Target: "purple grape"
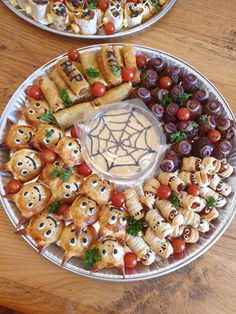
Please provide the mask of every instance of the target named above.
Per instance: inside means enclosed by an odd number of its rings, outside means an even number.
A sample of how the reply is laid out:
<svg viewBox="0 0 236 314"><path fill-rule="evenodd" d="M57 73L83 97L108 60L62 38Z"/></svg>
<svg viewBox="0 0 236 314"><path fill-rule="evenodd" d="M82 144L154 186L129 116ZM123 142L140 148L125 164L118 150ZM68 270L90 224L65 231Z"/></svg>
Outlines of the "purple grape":
<svg viewBox="0 0 236 314"><path fill-rule="evenodd" d="M193 95L194 98L200 102L204 104L205 104L208 99L209 95L209 92L207 90L203 89L200 89L196 91Z"/></svg>
<svg viewBox="0 0 236 314"><path fill-rule="evenodd" d="M155 116L160 120L163 116L164 114L164 110L163 106L162 106L159 104L154 104L152 107L152 111Z"/></svg>
<svg viewBox="0 0 236 314"><path fill-rule="evenodd" d="M168 75L176 85L177 84L180 82L181 78L181 71L179 67L177 66L170 66L166 69L168 70L166 71Z"/></svg>
<svg viewBox="0 0 236 314"><path fill-rule="evenodd" d="M148 68L146 69L151 69L157 72L158 73L162 72L164 69L166 65L163 59L156 57L157 58L153 58L148 61L146 67Z"/></svg>
<svg viewBox="0 0 236 314"><path fill-rule="evenodd" d="M220 116L223 112L223 107L221 103L217 100L212 100L210 101L209 101L206 105L204 109L205 113L216 116Z"/></svg>
<svg viewBox="0 0 236 314"><path fill-rule="evenodd" d="M180 85L176 85L171 89L170 94L171 97L174 102L179 102L179 98L181 94L182 95L184 92L184 90L182 86Z"/></svg>
<svg viewBox="0 0 236 314"><path fill-rule="evenodd" d="M141 77L141 86L146 88L150 90L155 88L157 85L157 81L158 77L157 74L154 70L150 69L147 70L142 72Z"/></svg>
<svg viewBox="0 0 236 314"><path fill-rule="evenodd" d="M193 120L197 119L202 113L202 107L201 105L197 100L193 99L191 100L189 100L186 105L186 108L189 109L190 113L190 118Z"/></svg>

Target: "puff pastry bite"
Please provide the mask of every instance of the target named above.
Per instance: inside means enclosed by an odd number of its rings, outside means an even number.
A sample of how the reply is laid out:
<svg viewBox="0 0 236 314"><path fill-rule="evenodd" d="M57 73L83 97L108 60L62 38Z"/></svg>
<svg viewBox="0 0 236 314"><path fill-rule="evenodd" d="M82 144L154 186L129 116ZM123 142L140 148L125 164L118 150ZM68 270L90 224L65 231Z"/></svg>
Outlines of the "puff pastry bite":
<svg viewBox="0 0 236 314"><path fill-rule="evenodd" d="M221 195L215 191L208 187L202 187L204 188L200 188L200 196L207 200L210 198L208 197L213 197L215 200L216 201L215 206L217 207L221 207L225 206L226 202L226 198L222 195Z"/></svg>
<svg viewBox="0 0 236 314"><path fill-rule="evenodd" d="M232 190L231 186L221 180L221 178L216 174L214 174L211 179L209 186L211 188L217 192L221 194L226 197L229 196L232 191Z"/></svg>
<svg viewBox="0 0 236 314"><path fill-rule="evenodd" d="M30 144L33 137L37 129L36 128L32 126L22 125L12 124L14 125L11 125L6 136L4 143L9 149L13 151L17 151L23 149L30 148Z"/></svg>
<svg viewBox="0 0 236 314"><path fill-rule="evenodd" d="M48 163L43 169L40 175L39 179L43 181L47 184L49 182L53 179L53 172L59 172L63 170L63 165L64 165L63 161L59 158L52 163Z"/></svg>
<svg viewBox="0 0 236 314"><path fill-rule="evenodd" d="M157 209L150 209L147 213L145 217L145 219L155 234L158 238L162 239L170 235L171 235L172 231L171 225L165 221L165 219L158 213Z"/></svg>
<svg viewBox="0 0 236 314"><path fill-rule="evenodd" d="M63 136L64 136L64 132L62 131L58 128L54 126L48 125L42 125L37 127L39 128L33 138L32 145L33 143L34 147L40 150L47 148L52 149L56 148L55 147Z"/></svg>
<svg viewBox="0 0 236 314"><path fill-rule="evenodd" d="M157 237L151 229L152 228L148 228L144 236L144 239L148 244L153 251L160 256L164 258L168 258L172 253L173 255L173 248L170 242L164 238L165 239L161 239Z"/></svg>
<svg viewBox="0 0 236 314"><path fill-rule="evenodd" d="M201 169L207 171L209 173L216 173L220 170L221 164L221 162L213 157L209 156L210 157L203 158L201 165Z"/></svg>
<svg viewBox="0 0 236 314"><path fill-rule="evenodd" d="M49 105L46 101L42 100L31 100L29 106L23 109L20 109L19 111L22 115L28 124L36 126L43 124L46 122L41 121L40 118L42 115L47 113L50 109Z"/></svg>
<svg viewBox="0 0 236 314"><path fill-rule="evenodd" d="M173 225L182 225L184 221L183 216L172 204L170 201L166 200L161 200L157 199L155 203L160 212L164 219L168 222Z"/></svg>
<svg viewBox="0 0 236 314"><path fill-rule="evenodd" d="M81 231L80 235L78 237L76 234L75 225L72 223L63 228L60 239L57 244L64 250L64 255L62 261L62 267L70 258L75 257L83 257L86 251L95 243L96 237L96 231L93 226L84 227Z"/></svg>
<svg viewBox="0 0 236 314"><path fill-rule="evenodd" d="M179 193L179 192L183 191L185 187L185 183L177 176L178 174L178 172L173 173L169 173L165 172L162 171L158 176L158 181L163 185L168 185L171 187L172 191Z"/></svg>
<svg viewBox="0 0 236 314"><path fill-rule="evenodd" d="M124 193L126 201L126 207L129 214L136 220L142 219L145 215L142 204L140 201L139 195L135 189L133 188L129 188L124 190Z"/></svg>
<svg viewBox="0 0 236 314"><path fill-rule="evenodd" d="M193 196L184 191L183 192L176 194L180 202L180 205L182 208L192 210L196 212L200 212L206 205L206 200L198 196Z"/></svg>
<svg viewBox="0 0 236 314"><path fill-rule="evenodd" d="M155 260L156 253L155 255L155 253L144 240L142 237L136 236L131 236L130 234L126 234L126 242L127 244L137 256L144 265L151 265Z"/></svg>
<svg viewBox="0 0 236 314"><path fill-rule="evenodd" d="M23 149L14 153L13 153L10 159L7 163L0 166L0 171L8 171L12 173L14 177L22 181L23 182L29 181L35 178L39 175L42 170L44 166L41 155L37 152L33 150L29 149Z"/></svg>
<svg viewBox="0 0 236 314"><path fill-rule="evenodd" d="M68 136L64 136L58 143L54 150L61 158L67 165L72 166L81 164L82 160L81 147L78 140L74 138Z"/></svg>

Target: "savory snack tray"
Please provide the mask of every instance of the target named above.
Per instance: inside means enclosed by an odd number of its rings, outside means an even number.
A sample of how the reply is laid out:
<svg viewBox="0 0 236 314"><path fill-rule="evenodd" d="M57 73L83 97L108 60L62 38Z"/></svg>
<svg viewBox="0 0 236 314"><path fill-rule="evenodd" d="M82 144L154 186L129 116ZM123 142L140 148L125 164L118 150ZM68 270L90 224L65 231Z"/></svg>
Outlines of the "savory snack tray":
<svg viewBox="0 0 236 314"><path fill-rule="evenodd" d="M189 263L207 251L223 233L233 218L235 213L235 204L236 200L235 193L235 184L236 180L234 172L233 175L229 178L227 183L233 189L230 195L227 199L227 204L219 213L218 217L211 226L210 232L202 235L196 243L192 244L186 248L185 255L180 258L176 256L172 256L168 259L158 261L149 266L145 266L140 263L135 270L126 272L124 279L121 274L117 274L117 269L104 269L98 272L91 272L83 268L82 261L75 258L70 259L63 267L75 273L94 278L115 281L132 281L157 277L171 272ZM209 94L222 103L228 117L235 122L234 116L230 108L222 96L212 84L199 72L183 61L166 53L153 49L140 46L135 46L137 54L142 54L149 58L159 57L166 61L169 65L179 66L183 72L191 73L195 75L203 88L209 92ZM5 139L5 135L7 123L8 117L15 123L21 122L16 112L21 108L26 98L24 91L30 85L40 76L46 75L55 65L61 59L67 55L64 54L46 64L30 76L18 89L12 97L2 115L0 122L0 131L2 135L1 142ZM9 173L1 173L0 180L0 184L1 200L8 216L15 227L19 224L19 212L14 205L1 195L5 195L4 187L9 178ZM57 245L53 244L41 253L45 257L57 265L61 265L63 254L62 250ZM90 52L98 52L103 45L97 45L79 49L79 53ZM7 163L9 157L9 152L2 150L0 152L1 164ZM233 149L229 158L231 166L236 167L236 161L235 150ZM38 250L34 241L28 235L23 235L24 239L35 249ZM184 173L182 175L182 180L188 180ZM115 44L119 47L123 47L123 44Z"/></svg>
<svg viewBox="0 0 236 314"><path fill-rule="evenodd" d="M144 8L139 9L147 14L140 20L139 16L134 15L134 17L130 18L129 13L124 13L123 21L119 21L117 15L112 16L113 13L107 11L108 13L104 15L105 21L101 15L102 11L92 6L89 13L84 11L83 19L73 18L74 11L69 12L68 8L72 8L73 6L70 2L66 8L62 3L63 8L55 7L55 12L64 8L68 14L62 24L66 23L66 27L62 26L61 15L58 15L59 19L53 27L54 20L53 11L49 14L44 10L45 4L50 1L47 0L41 4L37 5L33 1L19 0L3 0L3 3L12 11L22 19L40 28L53 33L75 38L91 38L95 39L112 38L128 35L144 29L161 19L164 15L168 13L175 3L176 0L171 0L163 1L163 6L155 14L155 6L159 6L155 0L154 2L150 0L150 8L147 1L140 0L141 6L144 2ZM104 25L112 20L113 26L109 25L105 33ZM87 24L87 15L91 15L91 25ZM82 0L78 1L78 5L86 4L87 2ZM90 2L94 5L98 2L97 1L91 0ZM36 20L31 17L30 14L34 14L36 19ZM132 13L137 7L133 7L130 12ZM56 2L56 6L60 6L60 1ZM96 26L94 21L95 17L97 20ZM24 8L28 2L28 8ZM135 3L131 3L131 6L136 5ZM47 17L43 17L44 15L49 17L49 22ZM113 6L110 10L110 11L114 10ZM42 19L41 23L37 19ZM37 8L37 6L41 7L43 8ZM129 10L128 7L125 9ZM119 8L117 12L121 9Z"/></svg>

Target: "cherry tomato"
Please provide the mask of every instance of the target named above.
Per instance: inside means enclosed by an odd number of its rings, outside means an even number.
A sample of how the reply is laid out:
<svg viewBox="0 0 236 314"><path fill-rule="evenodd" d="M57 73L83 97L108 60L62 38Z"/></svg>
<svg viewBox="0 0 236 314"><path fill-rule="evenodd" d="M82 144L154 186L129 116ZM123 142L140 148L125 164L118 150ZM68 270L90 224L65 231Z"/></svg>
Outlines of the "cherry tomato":
<svg viewBox="0 0 236 314"><path fill-rule="evenodd" d="M132 252L129 252L125 254L124 259L125 266L128 268L134 268L136 267L138 262L137 260L137 256L136 254Z"/></svg>
<svg viewBox="0 0 236 314"><path fill-rule="evenodd" d="M57 215L61 215L63 216L67 213L70 206L69 204L61 204L58 208L56 212Z"/></svg>
<svg viewBox="0 0 236 314"><path fill-rule="evenodd" d="M99 0L98 3L98 7L101 11L105 13L109 6L109 0Z"/></svg>
<svg viewBox="0 0 236 314"><path fill-rule="evenodd" d="M120 192L116 192L112 194L111 198L112 204L116 207L122 207L125 202L125 197L124 193Z"/></svg>
<svg viewBox="0 0 236 314"><path fill-rule="evenodd" d="M36 99L34 100L38 100L42 97L42 93L40 88L36 85L32 85L32 86L27 87L25 91L25 92L27 95L28 96L31 98Z"/></svg>
<svg viewBox="0 0 236 314"><path fill-rule="evenodd" d="M183 120L189 120L190 116L190 111L186 108L180 108L177 113L177 115L178 119L182 121Z"/></svg>
<svg viewBox="0 0 236 314"><path fill-rule="evenodd" d="M161 199L165 200L169 198L171 196L172 192L171 188L169 186L165 185L161 185L157 190L157 196Z"/></svg>
<svg viewBox="0 0 236 314"><path fill-rule="evenodd" d="M92 90L92 94L96 97L100 97L104 95L106 92L106 88L104 84L100 82L95 82L92 87L91 90Z"/></svg>
<svg viewBox="0 0 236 314"><path fill-rule="evenodd" d="M73 138L77 138L78 137L76 128L73 126L72 128L71 126L70 133Z"/></svg>
<svg viewBox="0 0 236 314"><path fill-rule="evenodd" d="M89 176L92 172L92 171L89 167L85 162L82 162L81 164L76 167L76 172L77 172L81 175L85 177Z"/></svg>
<svg viewBox="0 0 236 314"><path fill-rule="evenodd" d="M179 238L176 238L172 239L171 243L175 254L176 252L177 254L182 253L185 249L185 243L184 239Z"/></svg>
<svg viewBox="0 0 236 314"><path fill-rule="evenodd" d="M196 184L190 184L188 188L187 193L194 196L198 196L200 192L200 189L198 185Z"/></svg>
<svg viewBox="0 0 236 314"><path fill-rule="evenodd" d="M107 35L111 35L114 34L115 30L115 27L113 23L112 22L108 22L105 26L105 32Z"/></svg>
<svg viewBox="0 0 236 314"><path fill-rule="evenodd" d="M121 75L123 80L126 81L132 81L134 79L135 71L133 68L129 67L124 67L122 70Z"/></svg>
<svg viewBox="0 0 236 314"><path fill-rule="evenodd" d="M76 51L78 50L74 48L72 49L68 52L68 58L72 61L78 61L80 57L80 55L78 51Z"/></svg>
<svg viewBox="0 0 236 314"><path fill-rule="evenodd" d="M140 0L129 0L129 2L136 3Z"/></svg>
<svg viewBox="0 0 236 314"><path fill-rule="evenodd" d="M16 179L11 179L5 186L4 188L7 193L9 194L13 194L19 192L23 185L23 184L20 180Z"/></svg>
<svg viewBox="0 0 236 314"><path fill-rule="evenodd" d="M136 63L138 68L143 68L146 64L147 62L147 58L143 55L137 55L136 58Z"/></svg>
<svg viewBox="0 0 236 314"><path fill-rule="evenodd" d="M163 76L160 80L159 83L160 87L164 89L169 89L171 87L172 83L172 82L171 78L167 76Z"/></svg>
<svg viewBox="0 0 236 314"><path fill-rule="evenodd" d="M218 142L221 138L221 133L219 131L215 130L210 130L212 131L209 131L208 135L208 139L213 143L214 143Z"/></svg>
<svg viewBox="0 0 236 314"><path fill-rule="evenodd" d="M57 158L57 154L51 150L49 149L44 149L42 152L42 156L45 162L48 163L53 163Z"/></svg>

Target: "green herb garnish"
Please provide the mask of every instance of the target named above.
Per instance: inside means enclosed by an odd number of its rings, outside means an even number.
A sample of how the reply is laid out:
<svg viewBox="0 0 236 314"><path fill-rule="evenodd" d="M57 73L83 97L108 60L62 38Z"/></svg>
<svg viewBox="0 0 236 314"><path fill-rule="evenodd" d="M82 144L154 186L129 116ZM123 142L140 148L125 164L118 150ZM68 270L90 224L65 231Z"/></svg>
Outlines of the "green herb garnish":
<svg viewBox="0 0 236 314"><path fill-rule="evenodd" d="M46 129L45 132L45 136L46 138L50 138L52 136L53 132L50 130Z"/></svg>
<svg viewBox="0 0 236 314"><path fill-rule="evenodd" d="M165 107L166 106L167 106L171 103L171 99L168 94L164 94L166 95L163 95L161 100L159 101L161 105Z"/></svg>
<svg viewBox="0 0 236 314"><path fill-rule="evenodd" d="M208 117L207 114L203 114L205 115L201 115L199 119L202 123L206 122Z"/></svg>
<svg viewBox="0 0 236 314"><path fill-rule="evenodd" d="M86 73L89 77L94 78L100 77L99 76L99 71L96 69L92 67L90 67L86 69Z"/></svg>
<svg viewBox="0 0 236 314"><path fill-rule="evenodd" d="M54 178L54 179L58 177L62 179L63 181L67 181L70 177L72 173L72 169L70 168L63 169L62 171L58 170L54 168L53 168L51 172L49 173L50 177Z"/></svg>
<svg viewBox="0 0 236 314"><path fill-rule="evenodd" d="M127 231L130 235L135 236L137 236L139 232L143 229L144 225L144 220L135 220L135 218L131 216L127 217L127 223L128 223L127 227Z"/></svg>
<svg viewBox="0 0 236 314"><path fill-rule="evenodd" d="M177 131L173 133L170 135L170 141L171 143L178 142L179 142L186 139L186 134L180 131Z"/></svg>
<svg viewBox="0 0 236 314"><path fill-rule="evenodd" d="M61 173L62 172L56 169L54 167L50 173L49 172L50 177L54 179L58 177L60 177Z"/></svg>
<svg viewBox="0 0 236 314"><path fill-rule="evenodd" d="M87 8L92 9L96 9L97 7L97 1L96 0L92 0L88 2L90 3L87 4Z"/></svg>
<svg viewBox="0 0 236 314"><path fill-rule="evenodd" d="M55 202L48 206L48 213L54 213L58 210L59 206L63 203L62 200L58 199L55 201Z"/></svg>
<svg viewBox="0 0 236 314"><path fill-rule="evenodd" d="M39 119L41 122L45 122L49 124L57 125L57 121L55 119L53 115L53 111L52 110L48 110L50 111L47 111L47 113L43 113L39 118Z"/></svg>
<svg viewBox="0 0 236 314"><path fill-rule="evenodd" d="M207 206L210 207L214 207L214 206L216 202L215 198L213 196L209 196L209 198L207 200Z"/></svg>
<svg viewBox="0 0 236 314"><path fill-rule="evenodd" d="M192 124L193 128L198 128L198 124L194 121L192 121Z"/></svg>
<svg viewBox="0 0 236 314"><path fill-rule="evenodd" d="M179 199L178 199L176 195L172 194L171 195L169 198L169 200L175 208L179 209L180 205Z"/></svg>
<svg viewBox="0 0 236 314"><path fill-rule="evenodd" d="M88 270L92 268L92 266L101 260L101 254L98 248L92 248L94 249L87 250L85 253L85 257L83 261L83 264L84 268Z"/></svg>
<svg viewBox="0 0 236 314"><path fill-rule="evenodd" d="M193 94L183 93L177 97L179 98L179 99L181 103L183 103L189 100L189 99L192 95Z"/></svg>
<svg viewBox="0 0 236 314"><path fill-rule="evenodd" d="M120 77L121 75L121 68L120 70L119 66L115 65L112 65L111 68L111 70L115 76Z"/></svg>
<svg viewBox="0 0 236 314"><path fill-rule="evenodd" d="M70 100L68 92L64 89L61 89L60 92L60 96L63 102L66 107L70 107L71 106L73 102Z"/></svg>
<svg viewBox="0 0 236 314"><path fill-rule="evenodd" d="M161 6L159 4L159 0L151 0L152 5L155 9L156 13L157 12L161 11Z"/></svg>

